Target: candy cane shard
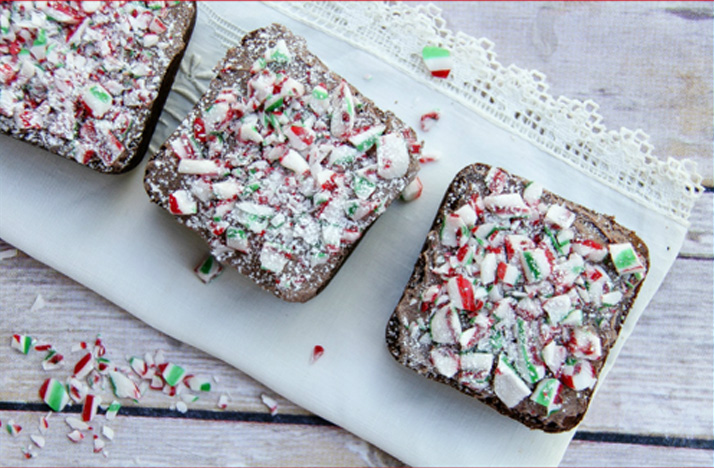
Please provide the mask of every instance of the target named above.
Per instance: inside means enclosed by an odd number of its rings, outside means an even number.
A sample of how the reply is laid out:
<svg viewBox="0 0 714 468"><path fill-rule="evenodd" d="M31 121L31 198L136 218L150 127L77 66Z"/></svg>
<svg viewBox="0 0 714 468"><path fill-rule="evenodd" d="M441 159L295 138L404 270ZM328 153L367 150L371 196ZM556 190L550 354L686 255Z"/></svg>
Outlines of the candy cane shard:
<svg viewBox="0 0 714 468"><path fill-rule="evenodd" d="M18 334L14 334L11 338L11 347L19 352L23 354L28 354L33 345L35 341L32 337Z"/></svg>
<svg viewBox="0 0 714 468"><path fill-rule="evenodd" d="M52 378L45 380L39 391L39 396L53 411L58 412L62 411L69 402L70 398L64 385Z"/></svg>
<svg viewBox="0 0 714 468"><path fill-rule="evenodd" d="M427 68L433 77L442 78L446 78L448 77L453 66L453 60L449 50L441 47L431 46L425 46L422 50L422 57Z"/></svg>
<svg viewBox="0 0 714 468"><path fill-rule="evenodd" d="M271 417L277 415L278 411L278 404L276 400L269 396L265 394L261 394L261 399L264 405L269 409Z"/></svg>

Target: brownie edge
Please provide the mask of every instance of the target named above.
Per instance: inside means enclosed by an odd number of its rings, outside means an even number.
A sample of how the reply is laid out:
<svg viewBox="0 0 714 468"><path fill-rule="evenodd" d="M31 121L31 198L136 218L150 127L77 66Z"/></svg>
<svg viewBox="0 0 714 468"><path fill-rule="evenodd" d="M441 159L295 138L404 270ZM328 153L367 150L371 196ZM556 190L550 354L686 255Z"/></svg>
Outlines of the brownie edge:
<svg viewBox="0 0 714 468"><path fill-rule="evenodd" d="M649 263L648 248L636 234L615 222L613 217L602 215L543 189L540 185L483 163L462 168L447 190L403 294L386 326L386 344L391 355L401 364L430 379L447 384L531 428L554 433L571 430L584 418L601 370L640 289Z"/></svg>

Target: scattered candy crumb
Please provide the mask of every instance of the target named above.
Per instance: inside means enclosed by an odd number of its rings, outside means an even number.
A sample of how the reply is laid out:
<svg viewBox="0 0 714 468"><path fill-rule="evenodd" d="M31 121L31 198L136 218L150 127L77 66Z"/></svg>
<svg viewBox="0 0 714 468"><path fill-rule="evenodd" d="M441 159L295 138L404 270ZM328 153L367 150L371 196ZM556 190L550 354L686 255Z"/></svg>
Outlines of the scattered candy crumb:
<svg viewBox="0 0 714 468"><path fill-rule="evenodd" d="M72 442L77 443L81 442L84 438L85 437L79 430L75 429L75 430L67 434L67 436Z"/></svg>
<svg viewBox="0 0 714 468"><path fill-rule="evenodd" d="M46 303L46 302L42 296L42 295L38 294L30 309L31 313L39 310L45 307Z"/></svg>
<svg viewBox="0 0 714 468"><path fill-rule="evenodd" d="M313 349L313 351L311 357L310 363L313 364L319 359L321 358L324 353L324 348L320 345L316 345Z"/></svg>
<svg viewBox="0 0 714 468"><path fill-rule="evenodd" d="M22 430L21 426L15 423L15 421L11 419L7 422L6 428L7 432L14 437L17 437Z"/></svg>
<svg viewBox="0 0 714 468"><path fill-rule="evenodd" d="M35 445L40 448L43 448L45 445L45 438L40 435L32 434L34 435L30 435L30 438Z"/></svg>
<svg viewBox="0 0 714 468"><path fill-rule="evenodd" d="M52 411L39 418L38 433L27 436L32 445L21 448L24 458L33 458L37 456L32 444L39 448L44 448L50 426L49 421L53 412L60 412L67 406L74 403L82 405L82 411L77 415L67 416L64 421L71 431L65 435L74 443L79 443L87 436L93 440L93 451L107 457L106 443L114 439L114 429L99 423L96 427L90 424L102 415L106 421L114 420L121 409L121 399L128 398L138 404L141 397L150 390L160 392L172 398L171 408L186 414L189 405L199 400L199 393L209 393L212 389L212 382L219 382L219 378L190 374L182 367L167 361L163 350L159 349L154 353L146 352L142 358L130 356L126 358L127 364L113 362L107 355L107 350L99 334L97 340L77 343L71 347L72 352L80 352L81 356L73 366L67 366L70 374L66 377L46 378L38 394ZM55 371L64 365L66 360L49 342L41 342L28 335L13 334L10 345L22 355L29 355L33 350L37 353L46 353L41 362L42 369ZM10 419L5 426L6 432L17 438L23 428ZM217 406L221 409L227 409L229 398L224 392L219 396ZM34 307L38 309L45 306L44 299L38 294ZM272 402L271 414L277 413L277 403L270 399L267 404ZM111 392L108 399L101 396L102 392ZM103 405L103 401L112 401Z"/></svg>
<svg viewBox="0 0 714 468"><path fill-rule="evenodd" d="M229 399L227 394L221 394L217 402L217 407L220 409L225 409L227 408L227 404Z"/></svg>
<svg viewBox="0 0 714 468"><path fill-rule="evenodd" d="M435 110L423 114L420 118L420 126L421 130L425 132L429 132L441 118L441 114L439 110Z"/></svg>
<svg viewBox="0 0 714 468"><path fill-rule="evenodd" d="M437 152L424 152L420 158L419 157L419 162L422 164L434 162L438 161L442 158L441 153Z"/></svg>
<svg viewBox="0 0 714 468"><path fill-rule="evenodd" d="M223 266L211 255L207 256L194 270L199 279L204 283L208 284L214 279L218 277L223 271Z"/></svg>
<svg viewBox="0 0 714 468"><path fill-rule="evenodd" d="M373 77L372 75L367 73L363 76L364 80L369 81L370 81L374 78Z"/></svg>
<svg viewBox="0 0 714 468"><path fill-rule="evenodd" d="M404 188L400 195L400 199L406 202L412 201L420 197L422 193L423 189L423 184L418 176Z"/></svg>
<svg viewBox="0 0 714 468"><path fill-rule="evenodd" d="M265 394L261 394L261 399L263 403L270 411L270 415L273 416L277 415L278 411L278 404L276 400Z"/></svg>

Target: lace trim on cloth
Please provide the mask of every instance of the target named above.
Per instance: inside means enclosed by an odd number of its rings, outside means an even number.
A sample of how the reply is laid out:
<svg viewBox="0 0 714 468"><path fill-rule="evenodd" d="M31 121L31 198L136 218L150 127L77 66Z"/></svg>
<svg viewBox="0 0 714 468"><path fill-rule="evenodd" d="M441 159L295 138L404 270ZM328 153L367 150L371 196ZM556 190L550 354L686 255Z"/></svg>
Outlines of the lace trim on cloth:
<svg viewBox="0 0 714 468"><path fill-rule="evenodd" d="M549 94L545 75L537 71L528 71L513 65L505 67L497 61L493 43L485 38L477 39L461 32L455 33L448 29L439 8L432 4L414 7L403 3L361 2L276 2L267 4L274 9L376 56L415 79L446 95L491 121L507 128L549 154L564 161L620 193L687 226L690 213L703 190L695 161L669 158L664 162L655 156L647 134L640 130L608 131L602 123L597 104L591 100L581 101L564 97L555 98ZM450 49L455 65L447 79L432 78L421 59L421 50L426 44ZM201 7L215 27L214 34L226 47L238 44L245 31L225 21L204 2Z"/></svg>

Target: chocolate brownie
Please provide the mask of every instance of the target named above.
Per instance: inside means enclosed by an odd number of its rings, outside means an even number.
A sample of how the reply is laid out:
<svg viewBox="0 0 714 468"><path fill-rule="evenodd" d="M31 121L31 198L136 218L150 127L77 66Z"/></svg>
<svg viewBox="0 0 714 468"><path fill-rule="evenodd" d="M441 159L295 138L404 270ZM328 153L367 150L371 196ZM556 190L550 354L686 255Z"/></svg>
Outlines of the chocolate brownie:
<svg viewBox="0 0 714 468"><path fill-rule="evenodd" d="M52 1L48 2L0 2L0 131L103 173L122 173L136 166L143 158L195 23L197 6L192 2L69 2Z"/></svg>
<svg viewBox="0 0 714 468"><path fill-rule="evenodd" d="M606 358L639 291L649 262L647 246L631 231L616 223L612 217L601 215L543 189L537 182L531 182L495 167L477 164L464 168L450 185L404 292L385 330L388 349L398 362L420 374L452 386L532 428L552 433L572 429L582 420Z"/></svg>
<svg viewBox="0 0 714 468"><path fill-rule="evenodd" d="M389 112L382 111L344 79L332 71L307 49L305 40L292 34L286 27L276 24L247 34L238 48L232 48L216 67L217 75L204 96L148 164L144 184L150 199L174 215L177 220L199 233L209 244L213 255L221 262L230 265L285 301L305 302L324 288L368 229L417 174L420 148L414 131Z"/></svg>

